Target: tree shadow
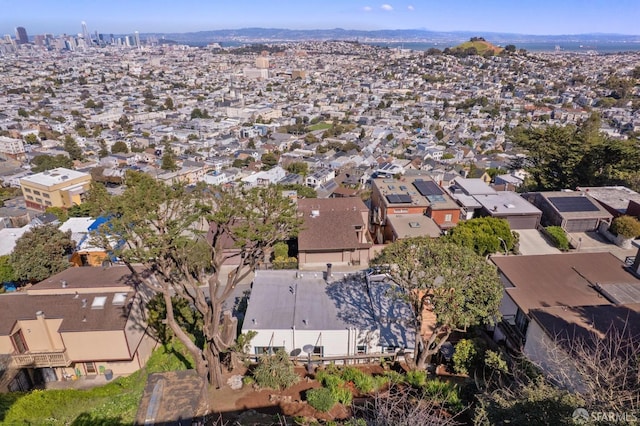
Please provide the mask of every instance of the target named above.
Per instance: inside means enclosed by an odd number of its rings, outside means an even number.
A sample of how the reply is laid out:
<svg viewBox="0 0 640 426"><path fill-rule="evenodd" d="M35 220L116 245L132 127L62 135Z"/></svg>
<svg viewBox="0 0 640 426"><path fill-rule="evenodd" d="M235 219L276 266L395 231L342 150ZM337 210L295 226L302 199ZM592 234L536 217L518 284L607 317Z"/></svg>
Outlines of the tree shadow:
<svg viewBox="0 0 640 426"><path fill-rule="evenodd" d="M244 319L248 305L249 298L251 293L250 289L243 291L242 296L235 298L232 311L233 316L238 319L238 330L241 330Z"/></svg>
<svg viewBox="0 0 640 426"><path fill-rule="evenodd" d="M353 327L363 330L378 329L380 333L380 345L399 348L413 348L415 339L415 317L411 308L397 291L397 286L387 281L369 281L361 274L346 275L342 280L329 284L326 288L326 293L336 306L338 319Z"/></svg>
<svg viewBox="0 0 640 426"><path fill-rule="evenodd" d="M168 349L168 353L170 353L175 356L186 369L190 369L194 367L191 361L186 358L180 351L176 350L174 346L173 345L169 346L170 347L165 346L166 349Z"/></svg>
<svg viewBox="0 0 640 426"><path fill-rule="evenodd" d="M640 351L640 304L628 305L604 305L573 307L558 306L530 311L532 318L543 330L543 336L530 336L535 339L528 350L525 343L525 352L537 366L543 370L546 377L559 387L582 394L588 406L597 406L603 410L633 409L638 403L638 359L637 355Z"/></svg>
<svg viewBox="0 0 640 426"><path fill-rule="evenodd" d="M604 337L614 332L620 332L632 341L640 341L640 305L635 304L631 305L599 305L572 307L562 306L546 307L529 311L535 320L545 329L549 336L566 345L576 340L588 341Z"/></svg>

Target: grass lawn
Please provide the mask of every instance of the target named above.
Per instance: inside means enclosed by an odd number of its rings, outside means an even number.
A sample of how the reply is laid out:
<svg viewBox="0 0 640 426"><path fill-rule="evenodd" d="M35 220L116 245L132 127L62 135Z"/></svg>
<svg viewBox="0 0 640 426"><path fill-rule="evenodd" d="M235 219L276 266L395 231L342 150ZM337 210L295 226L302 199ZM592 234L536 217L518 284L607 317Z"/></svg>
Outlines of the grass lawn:
<svg viewBox="0 0 640 426"><path fill-rule="evenodd" d="M129 425L133 424L146 381L148 373L177 370L192 368L183 361L190 358L185 349L175 345L167 347L161 346L153 353L145 368L127 377L119 378L106 385L88 390L36 390L26 393L16 393L0 394L0 423L12 425L32 425L36 424L84 426L95 425L100 426L105 425Z"/></svg>
<svg viewBox="0 0 640 426"><path fill-rule="evenodd" d="M332 123L322 122L317 123L317 124L309 126L308 129L309 131L326 130L332 127Z"/></svg>

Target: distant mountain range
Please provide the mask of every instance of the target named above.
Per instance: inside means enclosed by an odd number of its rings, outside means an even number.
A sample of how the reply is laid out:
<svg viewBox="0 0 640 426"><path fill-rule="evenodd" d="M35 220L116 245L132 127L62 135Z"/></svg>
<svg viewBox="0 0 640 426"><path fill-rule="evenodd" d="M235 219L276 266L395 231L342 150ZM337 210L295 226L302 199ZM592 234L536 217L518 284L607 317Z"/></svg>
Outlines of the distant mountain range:
<svg viewBox="0 0 640 426"><path fill-rule="evenodd" d="M408 30L374 30L370 31L341 29L342 28L330 29L300 30L265 28L244 28L180 33L152 33L140 34L144 37L152 36L181 43L196 44L204 44L216 42L241 42L252 43L261 42L265 43L276 42L320 40L343 40L367 42L377 41L394 42L420 42L445 44L449 43L456 44L465 41L474 36L482 37L495 44L542 43L561 43L565 42L578 43L640 43L640 35L604 34L600 33L569 35L533 35L491 32L475 32L467 31L445 32L431 31L422 29Z"/></svg>

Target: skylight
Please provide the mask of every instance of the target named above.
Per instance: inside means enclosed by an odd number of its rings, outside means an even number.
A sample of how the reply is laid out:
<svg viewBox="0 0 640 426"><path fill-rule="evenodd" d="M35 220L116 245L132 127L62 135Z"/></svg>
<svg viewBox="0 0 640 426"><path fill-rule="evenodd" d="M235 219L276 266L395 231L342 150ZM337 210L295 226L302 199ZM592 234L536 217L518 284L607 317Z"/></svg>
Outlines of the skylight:
<svg viewBox="0 0 640 426"><path fill-rule="evenodd" d="M115 293L113 297L113 302L112 300L113 305L124 305L125 302L127 297L127 293Z"/></svg>
<svg viewBox="0 0 640 426"><path fill-rule="evenodd" d="M95 296L93 300L91 307L91 309L103 309L106 303L107 297L105 296Z"/></svg>

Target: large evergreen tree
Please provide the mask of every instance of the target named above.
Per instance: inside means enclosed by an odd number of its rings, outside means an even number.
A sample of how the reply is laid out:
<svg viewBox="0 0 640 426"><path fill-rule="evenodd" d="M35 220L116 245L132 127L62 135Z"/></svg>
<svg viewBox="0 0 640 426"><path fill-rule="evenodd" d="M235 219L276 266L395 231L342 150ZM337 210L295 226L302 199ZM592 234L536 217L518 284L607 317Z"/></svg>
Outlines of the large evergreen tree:
<svg viewBox="0 0 640 426"><path fill-rule="evenodd" d="M16 279L24 281L41 281L71 266L66 256L72 253L75 244L71 239L71 231L65 233L59 230L53 225L41 225L33 228L17 240L15 248L11 255L10 260Z"/></svg>
<svg viewBox="0 0 640 426"><path fill-rule="evenodd" d="M166 144L165 147L161 162L161 169L168 171L177 171L179 168L176 161L174 152L173 151L169 144Z"/></svg>
<svg viewBox="0 0 640 426"><path fill-rule="evenodd" d="M600 132L600 118L595 114L578 126L571 125L561 126L556 125L534 128L517 127L509 133L516 147L522 148L527 156L524 166L531 176L526 186L530 190L551 190L574 189L578 186L624 185L636 190L640 190L640 173L637 167L640 162L640 147L634 140L625 140L613 139Z"/></svg>
<svg viewBox="0 0 640 426"><path fill-rule="evenodd" d="M502 298L502 287L495 268L470 249L443 240L421 237L409 239L399 240L387 246L372 263L389 267L389 275L397 286L396 294L407 301L413 310L416 335L414 357L408 361L413 368L423 369L431 356L437 353L453 331L459 330L464 331L471 326L493 322L500 314L498 309ZM436 317L431 325L428 318Z"/></svg>
<svg viewBox="0 0 640 426"><path fill-rule="evenodd" d="M248 276L259 262L267 258L272 246L296 232L299 223L293 203L282 196L281 190L275 187L260 188L243 191L212 188L201 186L189 189L180 185L168 186L144 174L129 172L126 179L127 187L123 195L111 197L101 190L93 197L111 219L100 231L99 241L106 246L113 244L113 235L118 235L125 244L111 249L126 265L143 264L146 273L137 275L140 282L163 295L166 308L166 324L193 355L197 372L219 388L223 385L220 355L231 348L236 334L236 325L230 315L223 315L223 304L238 283ZM182 327L174 315L172 296L184 299L202 316L204 343L199 346ZM233 266L223 275L223 265L230 262ZM233 245L234 250L229 250L228 243Z"/></svg>
<svg viewBox="0 0 640 426"><path fill-rule="evenodd" d="M31 162L31 169L34 173L38 173L43 171L50 170L55 168L62 167L70 169L73 168L73 161L67 156L63 154L58 154L54 156L46 155L39 155L33 158Z"/></svg>
<svg viewBox="0 0 640 426"><path fill-rule="evenodd" d="M83 151L72 136L66 134L64 142L64 149L69 155L72 160L83 160Z"/></svg>

